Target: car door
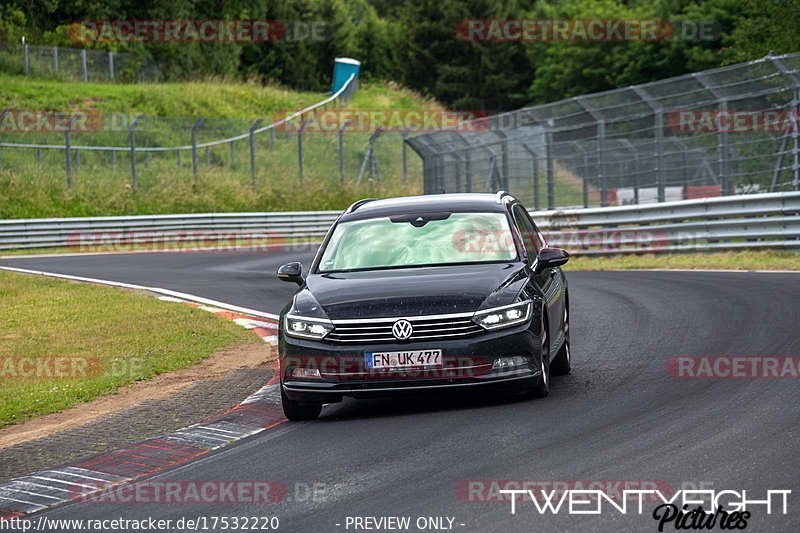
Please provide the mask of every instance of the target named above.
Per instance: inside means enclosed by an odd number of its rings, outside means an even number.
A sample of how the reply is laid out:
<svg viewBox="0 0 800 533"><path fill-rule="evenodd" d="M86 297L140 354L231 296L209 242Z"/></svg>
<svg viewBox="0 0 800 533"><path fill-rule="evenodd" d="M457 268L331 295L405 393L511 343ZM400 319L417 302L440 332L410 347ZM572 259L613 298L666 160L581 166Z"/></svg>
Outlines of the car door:
<svg viewBox="0 0 800 533"><path fill-rule="evenodd" d="M563 280L558 267L545 269L537 274L533 275L533 281L541 290L546 303L551 344L551 357L560 346L559 343L564 341L557 333L563 331L564 301L564 287ZM529 265L533 267L538 253L546 244L543 237L525 208L520 204L515 204L512 209L512 214L516 225L520 233L528 258Z"/></svg>

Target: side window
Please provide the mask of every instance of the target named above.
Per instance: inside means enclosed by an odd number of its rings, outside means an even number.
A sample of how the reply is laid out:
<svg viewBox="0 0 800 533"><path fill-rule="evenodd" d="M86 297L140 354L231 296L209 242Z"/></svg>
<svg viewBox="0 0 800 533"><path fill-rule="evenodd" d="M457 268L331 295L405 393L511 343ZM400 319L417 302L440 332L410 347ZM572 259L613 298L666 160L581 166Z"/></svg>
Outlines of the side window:
<svg viewBox="0 0 800 533"><path fill-rule="evenodd" d="M518 204L513 207L513 216L521 235L522 240L530 260L532 261L541 248L541 245L539 233L534 224L525 210L521 205Z"/></svg>

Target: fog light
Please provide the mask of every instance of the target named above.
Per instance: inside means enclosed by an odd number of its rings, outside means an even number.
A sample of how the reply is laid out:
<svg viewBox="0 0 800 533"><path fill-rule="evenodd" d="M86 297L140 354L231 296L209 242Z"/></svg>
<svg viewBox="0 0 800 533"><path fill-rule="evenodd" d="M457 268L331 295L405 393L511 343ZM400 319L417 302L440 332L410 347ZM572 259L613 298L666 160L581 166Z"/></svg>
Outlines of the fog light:
<svg viewBox="0 0 800 533"><path fill-rule="evenodd" d="M519 366L523 366L527 364L526 358L519 356L514 356L512 357L505 357L497 359L493 363L492 370L508 369Z"/></svg>
<svg viewBox="0 0 800 533"><path fill-rule="evenodd" d="M321 376L319 370L317 369L293 368L291 374L292 377L303 378L320 378Z"/></svg>

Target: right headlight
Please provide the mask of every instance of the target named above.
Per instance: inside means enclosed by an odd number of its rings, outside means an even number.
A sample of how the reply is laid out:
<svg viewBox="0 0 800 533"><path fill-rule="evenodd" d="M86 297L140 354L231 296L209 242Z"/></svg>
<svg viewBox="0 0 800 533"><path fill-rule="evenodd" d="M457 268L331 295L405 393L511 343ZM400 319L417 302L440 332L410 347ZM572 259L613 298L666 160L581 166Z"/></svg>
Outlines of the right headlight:
<svg viewBox="0 0 800 533"><path fill-rule="evenodd" d="M311 318L289 315L285 315L285 323L284 332L289 336L301 338L316 339L322 339L334 329L330 320L315 318Z"/></svg>
<svg viewBox="0 0 800 533"><path fill-rule="evenodd" d="M514 304L489 309L476 312L472 318L475 323L488 330L498 329L512 326L527 322L530 318L532 309L532 300L526 300L526 301Z"/></svg>

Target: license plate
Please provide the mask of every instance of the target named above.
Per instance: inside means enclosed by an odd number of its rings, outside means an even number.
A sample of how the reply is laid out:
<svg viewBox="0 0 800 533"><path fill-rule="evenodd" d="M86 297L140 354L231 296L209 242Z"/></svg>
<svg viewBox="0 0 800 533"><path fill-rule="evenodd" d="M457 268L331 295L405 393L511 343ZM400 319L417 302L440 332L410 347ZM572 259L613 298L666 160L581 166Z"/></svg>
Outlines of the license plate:
<svg viewBox="0 0 800 533"><path fill-rule="evenodd" d="M414 351L376 352L365 352L365 365L367 369L400 369L426 367L441 367L442 363L442 355L441 350L418 350Z"/></svg>

